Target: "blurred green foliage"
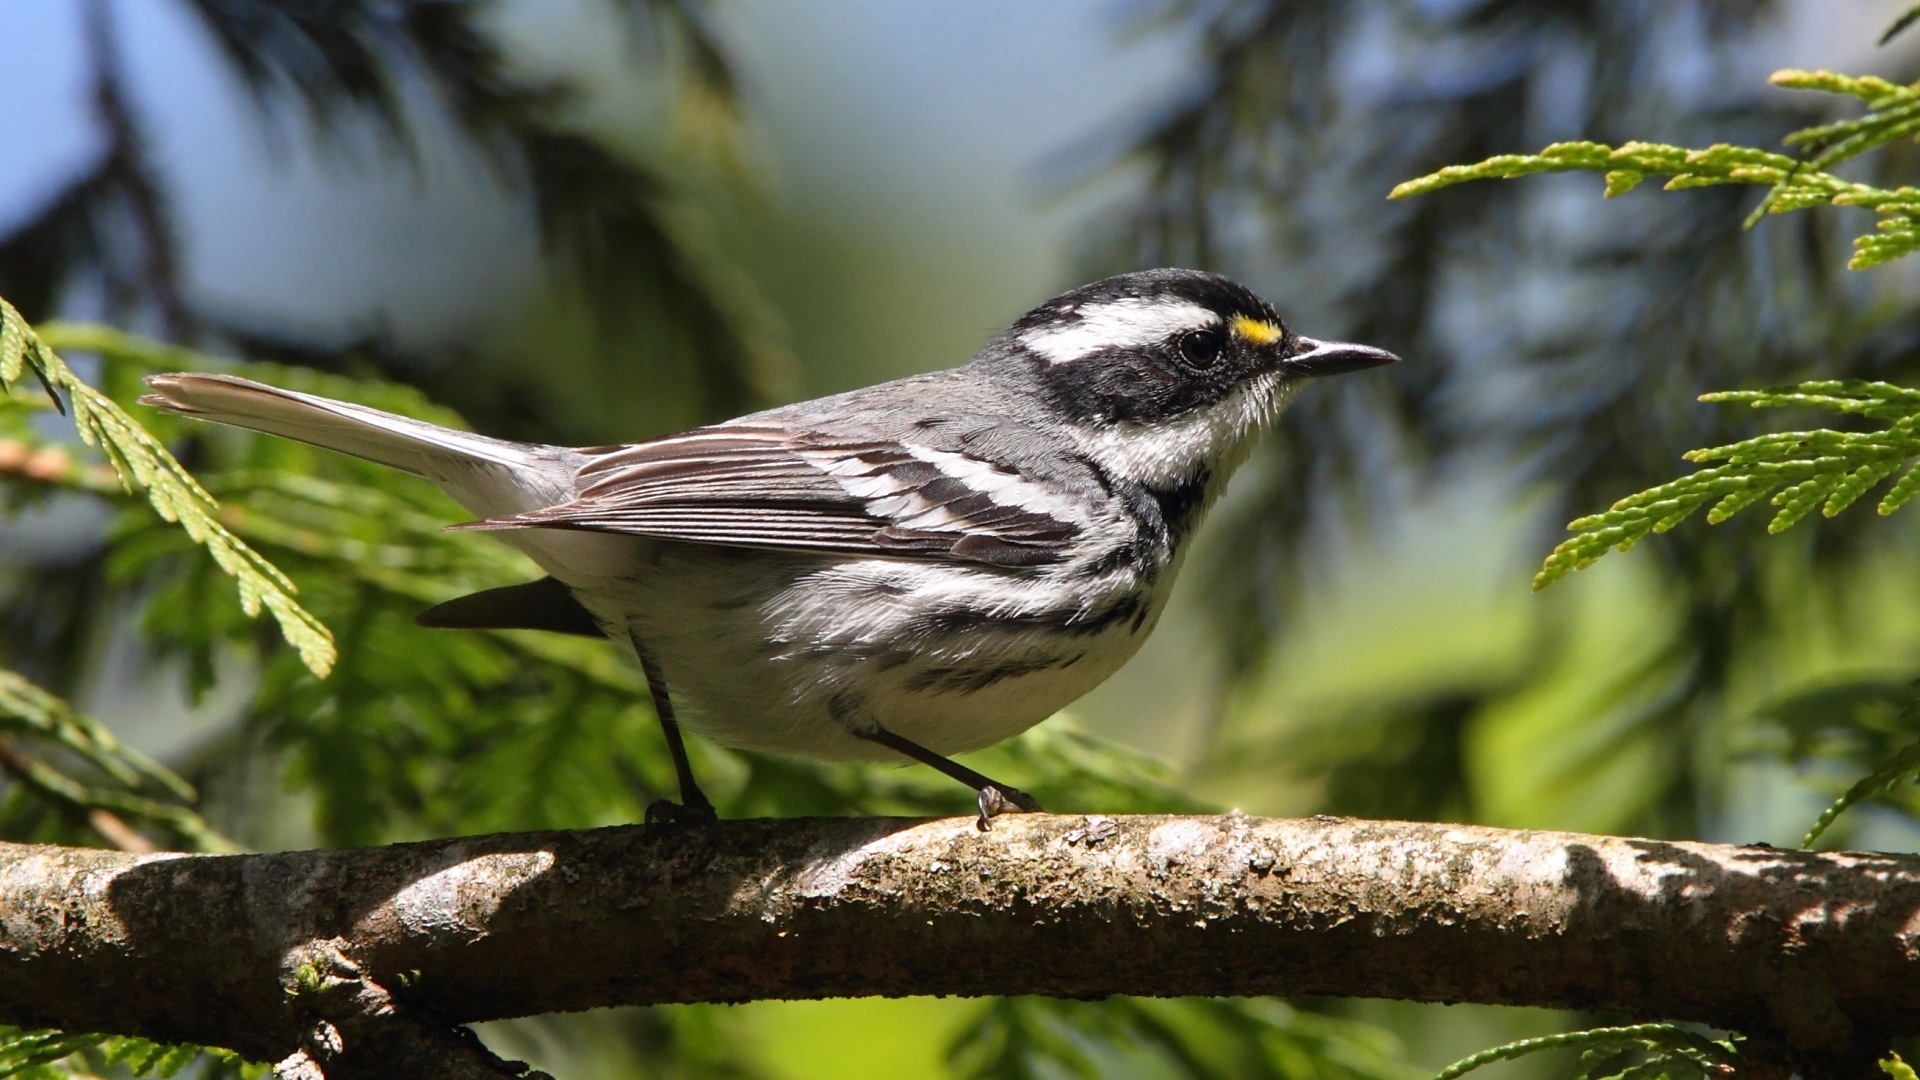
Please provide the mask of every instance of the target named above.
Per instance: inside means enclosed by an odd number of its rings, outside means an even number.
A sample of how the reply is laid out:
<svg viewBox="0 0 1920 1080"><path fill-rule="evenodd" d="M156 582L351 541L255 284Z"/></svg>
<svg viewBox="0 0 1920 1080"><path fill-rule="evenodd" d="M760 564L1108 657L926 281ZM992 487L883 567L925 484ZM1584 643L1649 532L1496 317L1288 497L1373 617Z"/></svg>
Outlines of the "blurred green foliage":
<svg viewBox="0 0 1920 1080"><path fill-rule="evenodd" d="M293 586L276 568L233 537L214 517L214 501L151 434L114 402L78 379L11 305L0 299L0 394L8 393L30 369L55 408L71 412L79 439L98 449L125 490L142 489L152 509L164 521L178 525L188 540L206 550L217 567L238 581L242 608L249 616L269 611L307 669L324 678L334 662L333 644L326 628L292 599ZM65 390L69 405L62 409L58 395ZM18 428L21 418L15 413L12 426Z"/></svg>
<svg viewBox="0 0 1920 1080"><path fill-rule="evenodd" d="M128 1077L174 1078L192 1066L195 1080L260 1080L271 1072L267 1066L246 1063L230 1052L187 1046L168 1046L133 1037L31 1032L0 1026L0 1076L29 1080L64 1080L69 1077L99 1078Z"/></svg>
<svg viewBox="0 0 1920 1080"><path fill-rule="evenodd" d="M997 1000L948 1047L948 1060L957 1076L998 1080L1040 1080L1061 1076L1090 1080L1147 1066L1157 1073L1193 1080L1227 1076L1260 1080L1313 1076L1336 1080L1408 1080L1421 1074L1399 1061L1400 1049L1389 1034L1372 1025L1318 1015L1269 1000L1174 1001L1121 998L1096 1003L1025 998Z"/></svg>

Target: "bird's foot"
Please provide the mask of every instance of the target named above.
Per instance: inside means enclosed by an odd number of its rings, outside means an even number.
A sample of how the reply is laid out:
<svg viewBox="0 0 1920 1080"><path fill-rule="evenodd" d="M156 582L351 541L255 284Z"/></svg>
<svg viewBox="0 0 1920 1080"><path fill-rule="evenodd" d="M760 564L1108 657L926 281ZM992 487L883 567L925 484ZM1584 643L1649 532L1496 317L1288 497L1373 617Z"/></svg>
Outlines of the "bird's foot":
<svg viewBox="0 0 1920 1080"><path fill-rule="evenodd" d="M699 798L679 803L666 799L657 800L646 808L643 820L646 825L697 824L711 823L718 820L717 812L707 799Z"/></svg>
<svg viewBox="0 0 1920 1080"><path fill-rule="evenodd" d="M1040 812L1041 808L1037 800L1023 792L997 783L990 783L978 791L979 817L977 823L978 831L990 831L992 817L1003 812Z"/></svg>

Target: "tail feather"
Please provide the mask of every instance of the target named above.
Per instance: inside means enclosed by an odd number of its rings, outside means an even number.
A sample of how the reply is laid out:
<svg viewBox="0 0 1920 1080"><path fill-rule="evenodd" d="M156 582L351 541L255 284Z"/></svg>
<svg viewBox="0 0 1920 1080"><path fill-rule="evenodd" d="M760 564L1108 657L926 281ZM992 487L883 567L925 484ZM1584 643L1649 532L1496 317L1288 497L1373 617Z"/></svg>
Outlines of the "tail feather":
<svg viewBox="0 0 1920 1080"><path fill-rule="evenodd" d="M146 381L153 392L140 398L142 404L201 419L277 435L399 469L434 481L471 511L486 516L549 505L571 498L573 469L564 462L565 450L486 437L331 399L284 390L232 376L196 373L150 375Z"/></svg>

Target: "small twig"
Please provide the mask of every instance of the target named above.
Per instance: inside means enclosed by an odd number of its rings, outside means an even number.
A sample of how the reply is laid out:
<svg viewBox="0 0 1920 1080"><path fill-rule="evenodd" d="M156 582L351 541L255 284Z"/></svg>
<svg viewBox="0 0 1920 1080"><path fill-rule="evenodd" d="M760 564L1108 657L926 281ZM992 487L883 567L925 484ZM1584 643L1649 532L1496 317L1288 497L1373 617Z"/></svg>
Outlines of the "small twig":
<svg viewBox="0 0 1920 1080"><path fill-rule="evenodd" d="M112 846L122 851L139 854L151 853L159 849L150 839L130 826L116 814L104 808L96 807L88 811L86 816L87 824Z"/></svg>

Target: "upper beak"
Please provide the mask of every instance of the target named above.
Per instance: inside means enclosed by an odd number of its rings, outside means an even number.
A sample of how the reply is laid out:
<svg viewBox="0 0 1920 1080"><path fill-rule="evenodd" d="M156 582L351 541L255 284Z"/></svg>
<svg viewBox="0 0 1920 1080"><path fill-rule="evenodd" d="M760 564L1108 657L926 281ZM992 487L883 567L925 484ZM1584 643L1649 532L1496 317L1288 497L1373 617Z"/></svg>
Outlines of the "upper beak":
<svg viewBox="0 0 1920 1080"><path fill-rule="evenodd" d="M1288 354L1281 362L1282 372L1299 377L1315 377L1347 373L1398 362L1400 358L1385 350L1358 344L1335 342L1323 342L1297 335L1293 339Z"/></svg>

